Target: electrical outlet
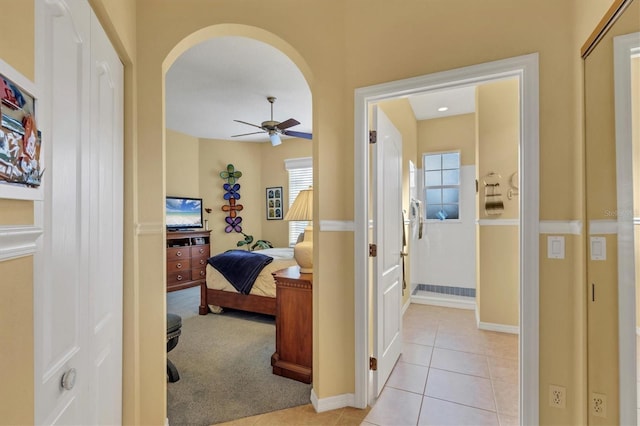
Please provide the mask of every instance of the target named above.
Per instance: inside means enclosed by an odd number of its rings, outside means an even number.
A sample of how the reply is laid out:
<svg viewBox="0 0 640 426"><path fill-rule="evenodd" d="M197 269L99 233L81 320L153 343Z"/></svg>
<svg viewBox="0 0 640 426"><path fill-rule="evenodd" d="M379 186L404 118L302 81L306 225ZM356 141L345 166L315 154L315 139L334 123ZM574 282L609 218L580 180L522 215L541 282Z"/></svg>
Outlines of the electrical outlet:
<svg viewBox="0 0 640 426"><path fill-rule="evenodd" d="M607 414L607 399L606 395L597 393L592 393L591 398L591 411L593 416L606 418Z"/></svg>
<svg viewBox="0 0 640 426"><path fill-rule="evenodd" d="M549 387L549 406L557 408L566 408L566 388L561 386L551 385Z"/></svg>

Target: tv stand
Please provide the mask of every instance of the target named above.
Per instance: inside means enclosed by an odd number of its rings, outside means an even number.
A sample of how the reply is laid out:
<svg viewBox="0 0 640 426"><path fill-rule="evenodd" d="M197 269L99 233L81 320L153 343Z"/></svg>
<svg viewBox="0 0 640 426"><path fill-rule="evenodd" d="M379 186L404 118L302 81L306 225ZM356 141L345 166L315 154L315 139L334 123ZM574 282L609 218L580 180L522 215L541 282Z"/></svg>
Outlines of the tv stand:
<svg viewBox="0 0 640 426"><path fill-rule="evenodd" d="M184 231L176 230L167 230L166 237L166 250L167 272L166 292L181 290L190 287L198 286L206 281L206 269L207 261L210 256L210 230L188 230Z"/></svg>

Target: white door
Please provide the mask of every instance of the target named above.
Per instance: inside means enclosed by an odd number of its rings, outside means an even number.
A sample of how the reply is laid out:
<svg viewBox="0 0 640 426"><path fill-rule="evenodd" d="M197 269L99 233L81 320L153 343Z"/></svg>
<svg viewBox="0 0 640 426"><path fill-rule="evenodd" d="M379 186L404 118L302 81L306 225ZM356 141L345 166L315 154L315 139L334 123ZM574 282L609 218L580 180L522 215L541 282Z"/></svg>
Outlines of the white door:
<svg viewBox="0 0 640 426"><path fill-rule="evenodd" d="M42 97L39 101L36 118L42 134L46 165L44 179L44 201L36 204L36 223L44 229L34 261L35 363L35 424L121 424L122 388L122 102L123 73L122 66L86 0L36 0L36 24L40 32L36 69L37 83L41 88Z"/></svg>
<svg viewBox="0 0 640 426"><path fill-rule="evenodd" d="M402 137L381 109L373 106L373 126L376 131L377 141L373 146L373 168L372 172L373 186L373 241L377 246L377 255L372 258L374 271L373 298L374 332L373 356L377 361L377 370L373 370L373 388L376 396L380 394L402 350L402 323L401 318L402 296L402 266L401 262L403 217L402 216Z"/></svg>

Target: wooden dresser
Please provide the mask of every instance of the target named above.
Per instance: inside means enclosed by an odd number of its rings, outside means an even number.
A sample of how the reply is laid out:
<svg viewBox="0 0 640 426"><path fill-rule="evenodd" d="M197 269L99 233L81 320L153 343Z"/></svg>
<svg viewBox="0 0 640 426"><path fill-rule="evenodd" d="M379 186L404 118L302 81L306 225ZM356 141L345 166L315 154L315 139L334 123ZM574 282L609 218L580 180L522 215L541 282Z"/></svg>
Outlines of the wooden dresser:
<svg viewBox="0 0 640 426"><path fill-rule="evenodd" d="M271 359L272 373L310 384L312 380L312 284L313 278L312 274L301 274L298 266L294 266L277 271L273 275L276 282L276 350Z"/></svg>
<svg viewBox="0 0 640 426"><path fill-rule="evenodd" d="M200 285L206 278L206 269L207 261L210 256L210 230L204 230L200 231L167 231L166 239L167 273L167 279L166 288L167 292L179 290Z"/></svg>

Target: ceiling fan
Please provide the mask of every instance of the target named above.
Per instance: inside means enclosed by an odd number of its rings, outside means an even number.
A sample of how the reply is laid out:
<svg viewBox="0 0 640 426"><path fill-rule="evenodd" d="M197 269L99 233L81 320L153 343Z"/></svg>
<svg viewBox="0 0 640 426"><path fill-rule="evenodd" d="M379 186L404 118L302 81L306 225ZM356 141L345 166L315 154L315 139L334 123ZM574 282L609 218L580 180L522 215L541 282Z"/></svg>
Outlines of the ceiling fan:
<svg viewBox="0 0 640 426"><path fill-rule="evenodd" d="M276 99L277 98L271 96L266 98L271 105L271 120L263 122L259 125L254 124L239 120L234 120L234 121L262 129L261 131L241 134L230 136L233 137L239 137L262 133L267 133L273 146L281 145L281 140L280 135L283 135L308 139L312 139L312 133L299 132L288 130L289 128L300 124L298 121L292 118L282 122L274 121L273 118L273 105Z"/></svg>

